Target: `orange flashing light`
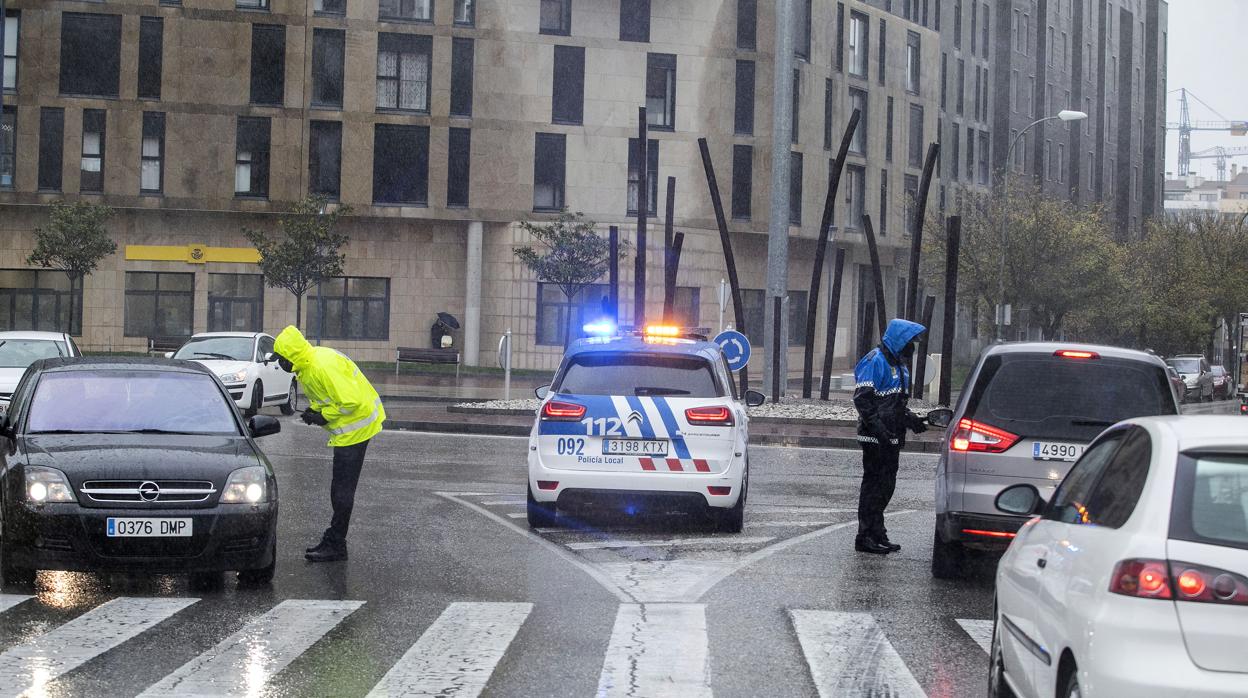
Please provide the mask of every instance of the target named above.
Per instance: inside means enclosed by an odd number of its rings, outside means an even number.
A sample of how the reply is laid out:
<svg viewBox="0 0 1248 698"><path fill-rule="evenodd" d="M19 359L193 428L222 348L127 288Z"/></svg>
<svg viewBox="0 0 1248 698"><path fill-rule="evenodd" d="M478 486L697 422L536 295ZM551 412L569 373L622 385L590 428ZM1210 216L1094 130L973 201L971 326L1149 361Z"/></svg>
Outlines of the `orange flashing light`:
<svg viewBox="0 0 1248 698"><path fill-rule="evenodd" d="M679 337L682 333L681 328L675 326L661 325L650 325L645 327L644 334L648 337Z"/></svg>

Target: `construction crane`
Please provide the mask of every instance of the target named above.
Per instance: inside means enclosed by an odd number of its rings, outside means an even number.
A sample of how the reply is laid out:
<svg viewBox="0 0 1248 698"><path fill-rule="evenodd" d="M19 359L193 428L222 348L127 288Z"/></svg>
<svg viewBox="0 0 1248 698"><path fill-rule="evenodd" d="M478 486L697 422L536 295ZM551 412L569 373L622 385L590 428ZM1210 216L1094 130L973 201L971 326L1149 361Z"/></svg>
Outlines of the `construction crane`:
<svg viewBox="0 0 1248 698"><path fill-rule="evenodd" d="M1177 130L1179 134L1178 175L1185 178L1190 172L1190 166L1193 155L1191 151L1190 138L1192 131L1226 131L1235 136L1248 136L1248 120L1228 120L1194 94L1183 88L1179 88L1180 98L1180 122L1168 122L1166 126L1167 130ZM1188 95L1224 120L1218 121L1192 121L1190 115ZM1226 161L1222 160L1220 166L1224 169Z"/></svg>
<svg viewBox="0 0 1248 698"><path fill-rule="evenodd" d="M1226 176L1227 159L1242 156L1248 156L1248 147L1232 147L1216 146L1198 152L1189 154L1189 160L1200 159L1215 159L1215 166L1218 174L1217 179L1220 181L1226 181Z"/></svg>

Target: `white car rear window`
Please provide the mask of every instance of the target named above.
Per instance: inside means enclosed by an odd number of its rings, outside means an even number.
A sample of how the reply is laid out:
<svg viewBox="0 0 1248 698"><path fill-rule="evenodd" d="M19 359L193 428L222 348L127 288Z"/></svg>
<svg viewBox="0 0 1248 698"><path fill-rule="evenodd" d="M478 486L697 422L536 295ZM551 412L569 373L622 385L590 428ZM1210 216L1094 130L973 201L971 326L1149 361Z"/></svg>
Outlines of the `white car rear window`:
<svg viewBox="0 0 1248 698"><path fill-rule="evenodd" d="M579 354L570 359L558 384L557 392L570 394L597 395L708 397L719 397L723 394L716 382L711 364L701 357L690 356L613 352Z"/></svg>

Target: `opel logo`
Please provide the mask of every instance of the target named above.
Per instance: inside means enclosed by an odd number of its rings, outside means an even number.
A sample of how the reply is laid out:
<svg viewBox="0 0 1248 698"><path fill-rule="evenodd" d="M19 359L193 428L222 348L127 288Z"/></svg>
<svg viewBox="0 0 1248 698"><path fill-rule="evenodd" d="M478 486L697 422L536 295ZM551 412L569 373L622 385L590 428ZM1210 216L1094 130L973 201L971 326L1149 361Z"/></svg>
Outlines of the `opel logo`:
<svg viewBox="0 0 1248 698"><path fill-rule="evenodd" d="M158 499L160 492L160 487L155 482L145 481L139 485L138 490L139 495L143 501L152 502Z"/></svg>
<svg viewBox="0 0 1248 698"><path fill-rule="evenodd" d="M633 423L642 423L644 420L643 416L637 411L631 412L626 421Z"/></svg>

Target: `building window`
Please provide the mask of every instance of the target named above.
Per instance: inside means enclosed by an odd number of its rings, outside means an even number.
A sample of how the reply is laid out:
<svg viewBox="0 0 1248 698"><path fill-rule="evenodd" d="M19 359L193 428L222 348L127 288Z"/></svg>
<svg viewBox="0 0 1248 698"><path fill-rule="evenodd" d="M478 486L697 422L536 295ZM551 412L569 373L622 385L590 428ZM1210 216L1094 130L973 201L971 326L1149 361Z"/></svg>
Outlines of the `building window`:
<svg viewBox="0 0 1248 698"><path fill-rule="evenodd" d="M961 0L954 0L953 13L954 28L953 31L953 43L955 49L961 49L961 39L963 23L962 19L963 9Z"/></svg>
<svg viewBox="0 0 1248 698"><path fill-rule="evenodd" d="M885 147L885 158L887 162L891 162L893 155L894 110L894 101L893 97L889 96L886 102L886 124ZM861 121L859 127L863 127Z"/></svg>
<svg viewBox="0 0 1248 698"><path fill-rule="evenodd" d="M326 339L353 340L385 340L389 339L390 279L382 277L337 277L321 283L310 291L307 324L309 328L309 336Z"/></svg>
<svg viewBox="0 0 1248 698"><path fill-rule="evenodd" d="M285 44L285 25L274 25L252 24L252 47L250 73L250 102L254 104L281 105L284 100Z"/></svg>
<svg viewBox="0 0 1248 698"><path fill-rule="evenodd" d="M1043 165L1044 169L1044 176L1046 180L1051 181L1053 180L1053 166L1054 162L1053 153L1053 145L1051 140L1046 140L1043 153L1044 161Z"/></svg>
<svg viewBox="0 0 1248 698"><path fill-rule="evenodd" d="M646 96L647 118L648 125L659 130L673 130L675 123L676 93L676 56L672 54L653 54L647 54L647 77Z"/></svg>
<svg viewBox="0 0 1248 698"><path fill-rule="evenodd" d="M793 72L791 99L792 107L791 112L792 116L791 131L791 144L799 144L801 101L801 77L800 70L795 68Z"/></svg>
<svg viewBox="0 0 1248 698"><path fill-rule="evenodd" d="M751 209L752 199L752 145L733 145L733 154L732 186L731 201L731 216L735 219L751 220L752 215Z"/></svg>
<svg viewBox="0 0 1248 698"><path fill-rule="evenodd" d="M82 139L80 192L103 192L105 150L106 144L106 111L98 109L83 109L83 135Z"/></svg>
<svg viewBox="0 0 1248 698"><path fill-rule="evenodd" d="M165 128L165 114L161 112L144 112L143 117L142 129L140 191L144 193L160 193L163 188L163 171Z"/></svg>
<svg viewBox="0 0 1248 698"><path fill-rule="evenodd" d="M913 235L915 228L915 215L917 203L919 184L919 178L915 175L905 175L904 180L904 222L907 235Z"/></svg>
<svg viewBox="0 0 1248 698"><path fill-rule="evenodd" d="M747 60L737 60L736 65L734 123L734 130L737 135L753 135L754 127L755 85L755 62Z"/></svg>
<svg viewBox="0 0 1248 698"><path fill-rule="evenodd" d="M125 283L124 335L130 337L190 337L193 326L194 273L126 272Z"/></svg>
<svg viewBox="0 0 1248 698"><path fill-rule="evenodd" d="M428 201L429 128L425 126L389 124L376 124L374 130L373 203L392 204L426 205Z"/></svg>
<svg viewBox="0 0 1248 698"><path fill-rule="evenodd" d="M964 112L965 82L966 74L966 67L964 59L958 59L958 63L956 91L956 111L957 115L962 116Z"/></svg>
<svg viewBox="0 0 1248 698"><path fill-rule="evenodd" d="M863 217L865 212L865 170L862 166L854 165L847 165L845 171L846 176L845 189L846 216L845 223L845 228L852 230L861 230Z"/></svg>
<svg viewBox="0 0 1248 698"><path fill-rule="evenodd" d="M269 8L269 0L235 0L236 8L242 9L261 10L267 11ZM163 0L162 0L162 4L168 4ZM180 4L180 0L176 1Z"/></svg>
<svg viewBox="0 0 1248 698"><path fill-rule="evenodd" d="M345 33L341 30L314 28L312 65L313 81L312 106L318 107L341 108L343 96Z"/></svg>
<svg viewBox="0 0 1248 698"><path fill-rule="evenodd" d="M850 150L857 154L866 155L868 111L867 93L862 90L851 88L849 90L851 113L855 110L860 111L860 120L852 138Z"/></svg>
<svg viewBox="0 0 1248 698"><path fill-rule="evenodd" d="M541 0L539 12L539 30L541 34L562 35L570 35L571 19L571 0Z"/></svg>
<svg viewBox="0 0 1248 698"><path fill-rule="evenodd" d="M809 292L800 290L788 290L787 308L788 330L788 347L798 347L804 345L806 331L807 309Z"/></svg>
<svg viewBox="0 0 1248 698"><path fill-rule="evenodd" d="M564 134L536 133L535 140L534 180L534 211L561 211L564 207L566 140Z"/></svg>
<svg viewBox="0 0 1248 698"><path fill-rule="evenodd" d="M38 168L38 189L45 191L60 191L62 187L64 127L64 110L60 108L42 107L40 113L39 153Z"/></svg>
<svg viewBox="0 0 1248 698"><path fill-rule="evenodd" d="M1059 183L1064 182L1065 154L1065 144L1058 143L1056 153L1056 178Z"/></svg>
<svg viewBox="0 0 1248 698"><path fill-rule="evenodd" d="M764 346L764 335L766 292L761 289L741 289L742 305L742 313L745 326L738 329L746 335L752 345L756 347Z"/></svg>
<svg viewBox="0 0 1248 698"><path fill-rule="evenodd" d="M241 274L209 273L208 305L208 332L255 332L263 330L263 301L264 291L263 276L259 274Z"/></svg>
<svg viewBox="0 0 1248 698"><path fill-rule="evenodd" d="M474 65L475 46L472 38L454 37L452 43L451 84L450 115L455 116L468 117L472 115L473 97Z"/></svg>
<svg viewBox="0 0 1248 698"><path fill-rule="evenodd" d="M1021 84L1019 80L1019 74L1018 70L1013 70L1010 75L1009 88L1010 109L1014 112L1018 112L1021 99L1019 93Z"/></svg>
<svg viewBox="0 0 1248 698"><path fill-rule="evenodd" d="M384 19L391 19L426 22L432 21L433 11L433 0L379 0L379 18ZM337 4L345 4L345 0L332 0ZM321 2L331 2L331 0L318 0L318 7Z"/></svg>
<svg viewBox="0 0 1248 698"><path fill-rule="evenodd" d="M563 346L567 341L569 326L572 325L572 337L580 337L583 324L602 317L604 304L602 300L610 295L607 284L591 284L578 291L570 300L565 297L561 289L555 284L539 282L537 290L536 325L536 334L535 343L540 346Z"/></svg>
<svg viewBox="0 0 1248 698"><path fill-rule="evenodd" d="M924 129L924 111L921 105L911 104L909 110L908 162L910 166L917 167L922 166Z"/></svg>
<svg viewBox="0 0 1248 698"><path fill-rule="evenodd" d="M5 105L0 113L0 189L10 189L14 187L16 143L16 108Z"/></svg>
<svg viewBox="0 0 1248 698"><path fill-rule="evenodd" d="M585 51L584 47L555 45L554 50L554 59L552 83L552 119L553 123L572 124L581 124L583 120Z"/></svg>
<svg viewBox="0 0 1248 698"><path fill-rule="evenodd" d="M941 56L940 73L940 109L946 110L947 100L948 61L948 54L943 52Z"/></svg>
<svg viewBox="0 0 1248 698"><path fill-rule="evenodd" d="M382 33L378 38L376 102L378 109L388 109L423 112L429 112L429 73L432 40L429 36L405 34ZM341 82L339 84L339 104L341 104Z"/></svg>
<svg viewBox="0 0 1248 698"><path fill-rule="evenodd" d="M830 78L825 80L824 124L824 150L831 150L833 138L834 87L833 81Z"/></svg>
<svg viewBox="0 0 1248 698"><path fill-rule="evenodd" d="M163 44L163 19L158 17L142 17L140 23L137 92L139 99L159 99L161 95Z"/></svg>
<svg viewBox="0 0 1248 698"><path fill-rule="evenodd" d="M345 14L346 0L314 0L314 12L318 14L323 14L340 15Z"/></svg>
<svg viewBox="0 0 1248 698"><path fill-rule="evenodd" d="M61 34L59 88L60 94L115 97L119 95L119 80L121 17L117 15L64 13L61 17Z"/></svg>
<svg viewBox="0 0 1248 698"><path fill-rule="evenodd" d="M58 271L24 270L0 270L0 331L40 331L67 332L72 335L81 335L83 307L82 300L82 281L78 280L71 284L67 275ZM69 313L73 305L73 318Z"/></svg>
<svg viewBox="0 0 1248 698"><path fill-rule="evenodd" d="M737 0L737 49L756 50L757 0Z"/></svg>
<svg viewBox="0 0 1248 698"><path fill-rule="evenodd" d="M802 221L802 211L803 155L799 152L790 152L790 182L789 221L791 225L800 226Z"/></svg>
<svg viewBox="0 0 1248 698"><path fill-rule="evenodd" d="M447 207L467 207L469 203L471 147L471 131L467 128L449 128L447 190Z"/></svg>
<svg viewBox="0 0 1248 698"><path fill-rule="evenodd" d="M882 238L887 235L887 229L889 206L888 171L883 169L880 171L880 203L878 227L879 234Z"/></svg>
<svg viewBox="0 0 1248 698"><path fill-rule="evenodd" d="M989 17L989 6L985 3L982 7L983 13L983 18L980 26L982 50L985 57L990 57L990 49L989 34L990 30Z"/></svg>
<svg viewBox="0 0 1248 698"><path fill-rule="evenodd" d="M270 119L266 117L238 117L236 139L235 196L268 197L270 137Z"/></svg>
<svg viewBox="0 0 1248 698"><path fill-rule="evenodd" d="M621 41L650 42L650 0L620 0L620 33L619 37Z"/></svg>
<svg viewBox="0 0 1248 698"><path fill-rule="evenodd" d="M641 177L639 150L639 140L635 138L629 138L628 149L627 213L634 216L638 211L638 195ZM659 144L657 140L649 139L647 146L646 168L647 186L647 215L652 218L657 216L658 167L659 155Z"/></svg>
<svg viewBox="0 0 1248 698"><path fill-rule="evenodd" d="M5 92L15 92L17 87L18 59L18 45L20 30L20 14L14 11L5 12L4 21L4 30L2 78L0 84Z"/></svg>
<svg viewBox="0 0 1248 698"><path fill-rule="evenodd" d="M966 162L965 177L968 182L973 181L974 175L974 157L975 131L971 127L967 127L965 136L967 153Z"/></svg>
<svg viewBox="0 0 1248 698"><path fill-rule="evenodd" d="M798 7L794 8L797 26L794 34L795 54L798 58L809 61L811 52L812 0L804 0Z"/></svg>
<svg viewBox="0 0 1248 698"><path fill-rule="evenodd" d="M906 88L908 92L915 94L920 93L921 77L921 69L920 65L921 55L919 34L913 32L907 32L907 39L906 56L907 60L906 79Z"/></svg>
<svg viewBox="0 0 1248 698"><path fill-rule="evenodd" d="M954 123L952 129L952 139L951 156L948 160L952 167L947 167L951 174L951 178L956 182L960 177L960 152L961 154L960 143L961 133L959 125Z"/></svg>
<svg viewBox="0 0 1248 698"><path fill-rule="evenodd" d="M835 58L835 67L838 72L843 72L844 68L844 37L845 33L844 10L844 3L837 2L836 23Z"/></svg>
<svg viewBox="0 0 1248 698"><path fill-rule="evenodd" d="M869 25L866 15L856 12L850 12L849 56L850 62L849 71L851 75L865 79L868 77Z"/></svg>
<svg viewBox="0 0 1248 698"><path fill-rule="evenodd" d="M1047 63L1049 67L1055 67L1056 50L1055 31L1053 26L1048 26L1046 32L1046 44L1045 48L1047 52Z"/></svg>
<svg viewBox="0 0 1248 698"><path fill-rule="evenodd" d="M673 301L673 316L670 323L680 327L697 327L700 323L700 288L676 286Z"/></svg>
<svg viewBox="0 0 1248 698"><path fill-rule="evenodd" d="M339 199L340 191L341 141L342 126L341 122L322 121L310 121L309 174L309 194L323 194L333 200Z"/></svg>
<svg viewBox="0 0 1248 698"><path fill-rule="evenodd" d="M454 7L453 20L454 24L464 26L473 26L475 23L475 12L476 0L455 0Z"/></svg>

